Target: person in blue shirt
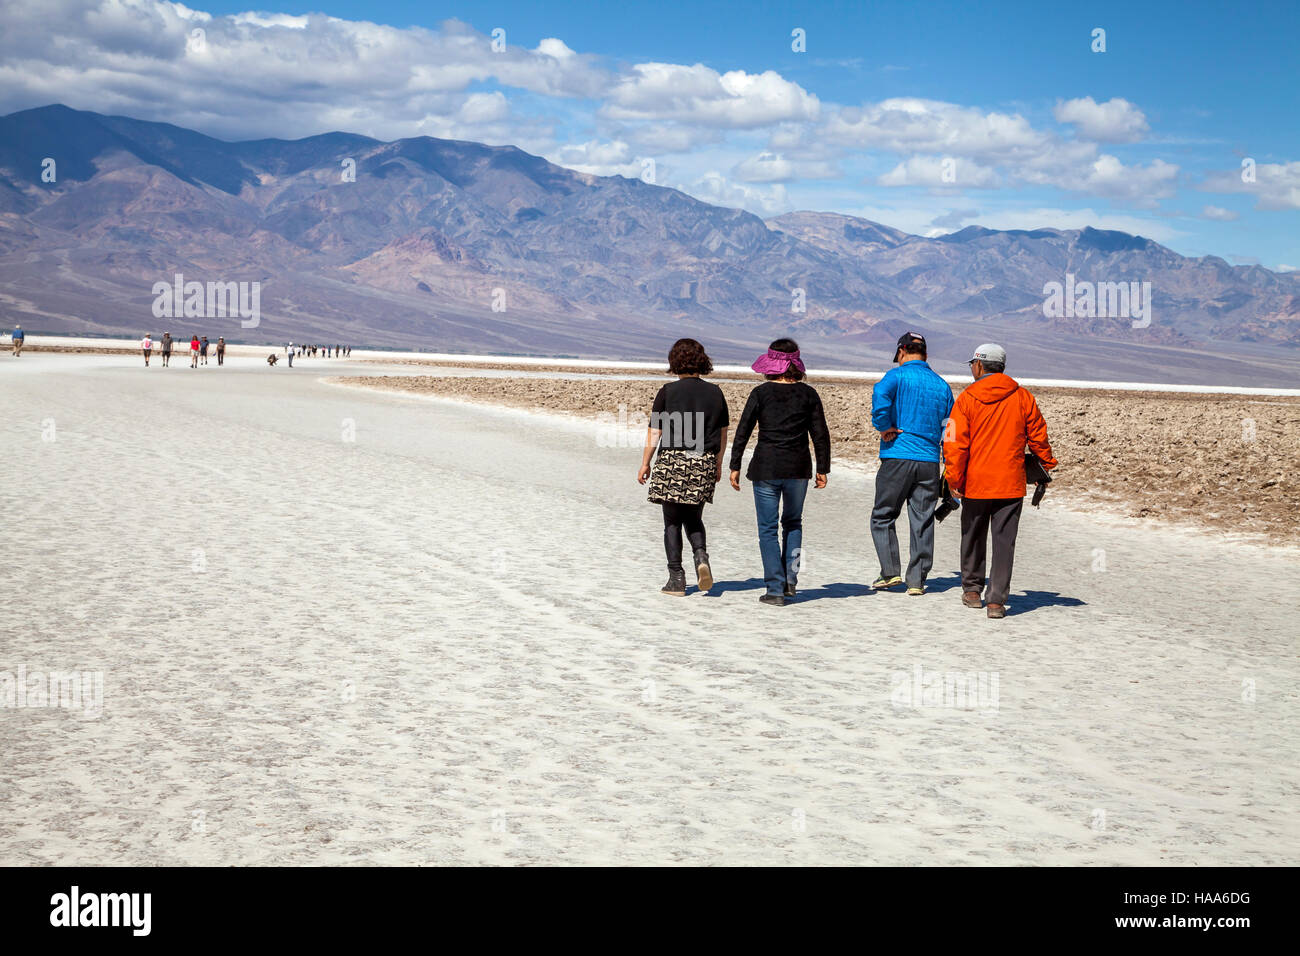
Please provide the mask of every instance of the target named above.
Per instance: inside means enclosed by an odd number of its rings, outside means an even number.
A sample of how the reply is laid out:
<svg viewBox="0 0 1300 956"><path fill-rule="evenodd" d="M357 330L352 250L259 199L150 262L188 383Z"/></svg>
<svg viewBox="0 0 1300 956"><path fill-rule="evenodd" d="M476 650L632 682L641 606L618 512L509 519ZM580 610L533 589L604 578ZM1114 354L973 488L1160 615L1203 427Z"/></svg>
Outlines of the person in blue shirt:
<svg viewBox="0 0 1300 956"><path fill-rule="evenodd" d="M882 591L903 583L895 524L906 502L910 529L909 562L906 574L907 594L921 595L933 564L934 514L940 487L943 432L954 403L951 387L928 366L926 340L917 332L908 332L899 338L894 359L898 366L888 371L872 390L872 426L881 434L880 465L875 481L875 498L871 521L871 534L880 564L880 576L871 586Z"/></svg>
<svg viewBox="0 0 1300 956"><path fill-rule="evenodd" d="M12 353L14 357L18 357L21 353L24 344L25 336L21 326L17 326L14 330L11 340L12 344Z"/></svg>

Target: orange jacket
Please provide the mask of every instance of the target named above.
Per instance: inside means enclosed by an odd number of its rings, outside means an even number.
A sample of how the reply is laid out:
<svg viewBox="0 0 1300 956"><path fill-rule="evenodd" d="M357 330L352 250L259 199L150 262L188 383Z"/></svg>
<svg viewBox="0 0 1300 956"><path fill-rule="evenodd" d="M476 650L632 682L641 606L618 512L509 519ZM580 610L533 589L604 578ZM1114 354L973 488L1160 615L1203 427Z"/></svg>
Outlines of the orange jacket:
<svg viewBox="0 0 1300 956"><path fill-rule="evenodd" d="M944 438L946 477L953 492L959 496L980 499L1022 498L1027 493L1024 460L1026 446L1041 459L1045 468L1050 469L1057 465L1049 443L1045 421L1032 395L1006 374L994 373L983 377L963 390L955 402Z"/></svg>

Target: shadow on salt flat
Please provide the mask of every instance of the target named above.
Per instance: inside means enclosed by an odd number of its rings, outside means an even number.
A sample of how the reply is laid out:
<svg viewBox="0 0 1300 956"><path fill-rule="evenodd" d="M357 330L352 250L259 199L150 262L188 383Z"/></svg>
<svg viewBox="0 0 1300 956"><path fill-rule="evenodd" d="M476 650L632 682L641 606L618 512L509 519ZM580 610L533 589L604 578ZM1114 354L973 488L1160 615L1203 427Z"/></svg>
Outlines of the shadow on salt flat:
<svg viewBox="0 0 1300 956"><path fill-rule="evenodd" d="M1008 601L1008 616L1025 613L1031 611L1051 607L1074 607L1087 606L1086 602L1078 598L1063 596L1057 592L1028 590L1018 595L1013 594Z"/></svg>

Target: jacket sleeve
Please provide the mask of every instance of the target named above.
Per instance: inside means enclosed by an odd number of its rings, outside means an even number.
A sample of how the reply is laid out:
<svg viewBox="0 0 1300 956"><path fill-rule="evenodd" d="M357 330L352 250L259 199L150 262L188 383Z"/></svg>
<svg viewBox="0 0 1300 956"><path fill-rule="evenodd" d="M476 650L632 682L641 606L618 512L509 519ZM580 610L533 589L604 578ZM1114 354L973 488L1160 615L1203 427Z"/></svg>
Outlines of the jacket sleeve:
<svg viewBox="0 0 1300 956"><path fill-rule="evenodd" d="M814 449L816 461L816 474L828 474L831 466L831 441L822 403L819 396L815 395L809 429Z"/></svg>
<svg viewBox="0 0 1300 956"><path fill-rule="evenodd" d="M756 387L750 394L737 426L732 442L732 451L730 465L730 471L740 471L744 452L756 422L758 403L758 391Z"/></svg>
<svg viewBox="0 0 1300 956"><path fill-rule="evenodd" d="M873 427L878 431L884 431L895 426L894 401L897 380L897 376L887 374L873 386L872 395L872 412L871 419Z"/></svg>
<svg viewBox="0 0 1300 956"><path fill-rule="evenodd" d="M953 405L944 433L943 445L946 467L945 475L952 491L959 496L963 495L966 481L966 472L969 459L970 435L965 401L960 396Z"/></svg>
<svg viewBox="0 0 1300 956"><path fill-rule="evenodd" d="M1025 410L1025 418L1027 442L1031 451L1042 461L1044 468L1049 470L1057 466L1058 462L1054 457L1048 438L1045 420L1040 411L1032 394L1026 393L1028 401Z"/></svg>

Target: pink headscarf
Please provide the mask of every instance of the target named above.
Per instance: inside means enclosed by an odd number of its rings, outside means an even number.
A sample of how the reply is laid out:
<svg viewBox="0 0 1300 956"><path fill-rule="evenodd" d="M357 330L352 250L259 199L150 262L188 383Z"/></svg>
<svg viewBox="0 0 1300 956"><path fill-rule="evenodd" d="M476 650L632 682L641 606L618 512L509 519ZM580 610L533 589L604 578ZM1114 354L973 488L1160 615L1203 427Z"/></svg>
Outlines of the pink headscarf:
<svg viewBox="0 0 1300 956"><path fill-rule="evenodd" d="M760 374L769 375L784 375L792 365L802 372L807 372L798 352L784 352L768 349L764 355L759 357L751 366L752 370Z"/></svg>

